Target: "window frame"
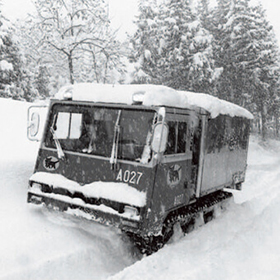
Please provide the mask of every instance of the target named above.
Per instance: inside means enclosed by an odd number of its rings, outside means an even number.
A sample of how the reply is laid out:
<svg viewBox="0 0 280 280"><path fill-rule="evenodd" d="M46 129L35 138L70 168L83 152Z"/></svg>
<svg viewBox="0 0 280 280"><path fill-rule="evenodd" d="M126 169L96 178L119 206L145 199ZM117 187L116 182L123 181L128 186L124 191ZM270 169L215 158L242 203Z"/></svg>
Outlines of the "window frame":
<svg viewBox="0 0 280 280"><path fill-rule="evenodd" d="M190 130L189 119L189 115L188 115L168 114L166 118L166 122L169 128L168 122L176 122L176 132L175 147L175 151L172 153L168 153L168 155L165 151L163 155L165 157L171 157L189 154L191 152L190 149L189 128ZM178 146L179 140L178 142L179 128L179 123L185 123L186 125L185 136L186 134L185 145L185 151L183 152L178 153Z"/></svg>
<svg viewBox="0 0 280 280"><path fill-rule="evenodd" d="M127 111L133 111L145 113L151 113L154 117L157 112L154 108L141 108L137 106L127 106L107 104L87 104L83 102L76 103L60 102L56 102L52 104L49 112L47 125L46 125L44 134L43 143L44 148L51 149L55 149L51 143L50 145L49 136L49 129L53 124L57 122L57 117L59 112L66 113L72 113L70 114L80 113L81 107L86 110L91 110L95 108L102 108L116 110ZM63 149L68 153L77 153L81 154L85 156L91 156L101 158L110 158L110 156L106 156L102 155L94 154L81 153L81 152L77 150L73 150ZM136 164L142 163L135 160L124 158L118 158L118 161L125 162L133 162ZM152 155L149 161L146 165L152 161L153 158ZM66 138L64 139L58 139L61 140L67 140ZM70 121L68 126L70 128ZM55 108L58 106L59 109ZM71 111L70 109L71 106Z"/></svg>

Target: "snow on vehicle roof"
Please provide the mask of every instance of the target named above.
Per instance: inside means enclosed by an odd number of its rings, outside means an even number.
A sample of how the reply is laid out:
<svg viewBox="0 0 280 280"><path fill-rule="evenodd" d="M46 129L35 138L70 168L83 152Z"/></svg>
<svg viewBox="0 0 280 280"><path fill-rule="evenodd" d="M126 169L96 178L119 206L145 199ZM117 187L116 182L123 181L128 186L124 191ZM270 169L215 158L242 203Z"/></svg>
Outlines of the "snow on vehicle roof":
<svg viewBox="0 0 280 280"><path fill-rule="evenodd" d="M200 107L209 112L210 113L212 118L214 118L221 114L222 115L228 115L232 117L237 116L244 117L249 119L253 119L254 118L252 114L247 110L246 109L235 104L204 93L185 92L181 92L182 94L186 94L188 98L188 102L191 106L195 106Z"/></svg>
<svg viewBox="0 0 280 280"><path fill-rule="evenodd" d="M56 99L72 98L72 100L111 103L120 103L129 105L133 104L133 96L139 95L138 97L142 95L142 104L146 106L163 106L192 109L194 107L199 107L209 112L212 118L214 118L221 114L232 116L232 117L237 116L253 119L253 115L245 109L237 105L210 95L202 93L197 93L185 91L178 91L168 87L160 85L150 85L146 84L140 85L120 85L85 83L78 83L76 84L62 87L55 96Z"/></svg>

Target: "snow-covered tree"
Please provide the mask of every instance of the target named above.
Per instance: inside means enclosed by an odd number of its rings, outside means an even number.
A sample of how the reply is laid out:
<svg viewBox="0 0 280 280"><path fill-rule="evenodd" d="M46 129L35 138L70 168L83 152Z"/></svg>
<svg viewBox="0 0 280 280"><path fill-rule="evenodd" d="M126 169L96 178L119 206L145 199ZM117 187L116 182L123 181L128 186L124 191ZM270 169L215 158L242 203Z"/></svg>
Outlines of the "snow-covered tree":
<svg viewBox="0 0 280 280"><path fill-rule="evenodd" d="M263 9L260 5L251 7L248 0L219 0L218 5L214 13L213 31L213 35L215 39L215 59L216 67L221 67L223 71L217 84L217 90L219 97L232 101L241 105L249 106L256 110L256 114L260 114L263 131L263 135L265 135L266 122L267 114L270 109L270 104L274 104L273 99L275 98L276 84L279 77L279 56L278 49L272 27L267 20Z"/></svg>
<svg viewBox="0 0 280 280"><path fill-rule="evenodd" d="M122 60L125 55L123 44L119 42L116 38L116 32L112 32L109 27L102 35L106 39L101 47L89 44L80 48L77 52L78 59L76 65L74 73L75 80L78 82L85 81L89 82L106 83L113 83L118 82L118 78L125 72L125 66Z"/></svg>
<svg viewBox="0 0 280 280"><path fill-rule="evenodd" d="M271 113L276 113L279 109L279 104L277 100L279 99L279 79L280 75L279 60L279 50L272 27L266 19L264 10L263 10L262 6L252 7L252 15L255 19L253 34L259 37L254 37L255 40L252 43L249 50L249 56L250 60L248 60L249 69L247 77L249 78L250 83L250 87L252 90L253 101L256 105L257 111L260 115L262 124L262 133L264 138L266 137L267 119L271 117Z"/></svg>
<svg viewBox="0 0 280 280"><path fill-rule="evenodd" d="M43 97L44 99L46 91L41 92L37 90L38 88L38 76L42 69L46 73L48 78L50 81L48 88L50 95L51 95L57 91L59 87L60 87L66 83L69 83L69 72L68 68L67 59L65 55L59 52L52 50L49 48L41 46L41 42L42 34L36 21L36 18L32 16L25 21L18 21L16 24L16 31L17 39L23 62L24 69L30 80L29 82L42 98Z"/></svg>
<svg viewBox="0 0 280 280"><path fill-rule="evenodd" d="M121 44L117 42L115 34L111 32L105 3L101 0L51 0L47 1L43 0L39 0L35 2L37 14L29 18L22 30L22 36L30 41L25 43L27 48L24 51L30 63L42 66L48 66L48 71L55 76L60 75L64 78L67 71L69 80L72 84L75 81L93 81L108 82L109 70L115 67L122 70L120 48L121 50ZM97 65L102 66L102 73L108 76L100 78L93 75L98 72Z"/></svg>
<svg viewBox="0 0 280 280"><path fill-rule="evenodd" d="M46 98L50 97L50 74L46 66L40 66L35 74L34 81L34 85L40 96Z"/></svg>
<svg viewBox="0 0 280 280"><path fill-rule="evenodd" d="M13 39L13 29L11 23L4 17L0 10L0 96L5 97L20 98L19 90L15 90L19 85L21 75L21 71L20 67L21 65L20 56L16 45Z"/></svg>
<svg viewBox="0 0 280 280"><path fill-rule="evenodd" d="M130 58L130 61L134 63L135 69L133 73L133 79L132 77L134 83L158 83L158 79L159 73L157 65L157 62L160 58L160 53L161 45L162 41L158 33L159 29L160 22L158 16L159 12L157 4L155 0L144 0L139 3L139 14L135 22L138 28L136 32L132 38L131 37L132 46Z"/></svg>
<svg viewBox="0 0 280 280"><path fill-rule="evenodd" d="M138 57L138 71L145 82L149 82L166 85L178 89L183 89L197 91L209 91L209 85L213 80L215 72L213 68L212 53L212 36L202 25L198 18L193 12L189 1L185 0L173 0L162 4L158 7L150 1L146 1L140 5L140 15L137 22L138 29L132 40L134 56Z"/></svg>
<svg viewBox="0 0 280 280"><path fill-rule="evenodd" d="M204 28L207 30L211 30L212 20L213 22L212 15L212 10L210 6L210 1L208 0L198 0L197 3L197 8L196 6L198 16L203 27Z"/></svg>

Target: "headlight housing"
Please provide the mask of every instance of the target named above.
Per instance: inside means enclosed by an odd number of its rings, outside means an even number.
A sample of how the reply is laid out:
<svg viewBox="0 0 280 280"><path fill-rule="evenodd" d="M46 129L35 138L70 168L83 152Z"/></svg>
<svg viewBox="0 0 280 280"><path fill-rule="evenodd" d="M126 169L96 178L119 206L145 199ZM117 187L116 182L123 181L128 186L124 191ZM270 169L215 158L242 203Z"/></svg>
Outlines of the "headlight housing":
<svg viewBox="0 0 280 280"><path fill-rule="evenodd" d="M31 182L30 185L30 187L33 189L31 190L37 191L35 190L42 191L42 185L39 183L35 182Z"/></svg>
<svg viewBox="0 0 280 280"><path fill-rule="evenodd" d="M127 205L124 208L124 212L128 218L136 218L134 217L139 216L139 213L137 208Z"/></svg>

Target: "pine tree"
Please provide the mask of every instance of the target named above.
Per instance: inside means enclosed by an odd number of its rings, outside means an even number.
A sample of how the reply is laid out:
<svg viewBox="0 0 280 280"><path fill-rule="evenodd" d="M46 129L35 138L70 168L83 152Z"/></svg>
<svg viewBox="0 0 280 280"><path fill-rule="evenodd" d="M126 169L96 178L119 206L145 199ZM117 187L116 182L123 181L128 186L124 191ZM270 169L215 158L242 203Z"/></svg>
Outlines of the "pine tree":
<svg viewBox="0 0 280 280"><path fill-rule="evenodd" d="M36 74L35 75L34 82L35 88L38 92L41 97L45 98L49 98L50 96L49 83L50 85L50 74L49 76L48 70L46 66L39 66L39 67Z"/></svg>
<svg viewBox="0 0 280 280"><path fill-rule="evenodd" d="M216 84L217 95L221 98L229 100L232 100L231 95L232 83L235 83L231 79L232 74L228 72L230 72L232 68L230 64L230 61L232 57L231 48L231 31L230 18L233 12L231 8L231 0L218 0L214 11L213 12L212 21L210 26L212 34L214 38L214 54L215 66L222 69L222 73L219 80Z"/></svg>
<svg viewBox="0 0 280 280"><path fill-rule="evenodd" d="M261 6L251 7L248 0L237 0L233 1L227 0L220 0L214 14L215 18L213 32L215 40L215 59L216 67L221 67L223 71L217 84L217 90L219 97L226 99L241 105L250 106L250 109L255 109L260 115L264 137L265 133L267 113L273 101L276 83L279 71L278 60L279 55L278 48L275 43L272 27L266 20L264 11Z"/></svg>
<svg viewBox="0 0 280 280"><path fill-rule="evenodd" d="M13 40L13 35L12 37L13 30L12 26L8 20L2 15L0 10L0 71L0 96L5 97L17 98L18 99L20 98L20 94L17 88L19 85L21 74L20 65L21 67L21 62L18 49L16 45Z"/></svg>
<svg viewBox="0 0 280 280"><path fill-rule="evenodd" d="M212 15L212 11L210 7L209 0L198 0L197 6L197 10L198 16L200 20L202 27L209 31L211 31L211 27L213 20Z"/></svg>
<svg viewBox="0 0 280 280"><path fill-rule="evenodd" d="M162 49L162 57L159 64L161 70L162 80L169 86L180 89L193 89L191 85L191 72L195 68L191 66L195 63L198 67L201 62L199 56L195 62L193 55L196 47L193 39L200 27L198 22L190 9L189 2L183 0L181 1L171 1L161 15L162 25L164 31L163 35L164 45Z"/></svg>
<svg viewBox="0 0 280 280"><path fill-rule="evenodd" d="M159 11L155 0L144 0L139 3L139 11L140 13L135 22L138 28L136 32L132 38L130 38L132 44L132 48L131 53L129 58L131 63L134 63L135 69L133 76L133 83L159 83L158 78L159 74L157 66L157 61L160 57L161 40L159 34L156 33L159 31L159 20L158 15Z"/></svg>
<svg viewBox="0 0 280 280"><path fill-rule="evenodd" d="M203 91L208 90L214 75L213 63L211 58L212 56L211 36L208 31L203 28L199 20L192 11L189 1L183 0L175 0L163 4L158 7L145 3L144 7L140 6L140 16L137 22L138 28L133 40L135 56L138 61L138 69L145 82L163 84L178 89L184 89L196 91Z"/></svg>
<svg viewBox="0 0 280 280"><path fill-rule="evenodd" d="M279 51L273 28L266 19L265 12L261 5L252 8L251 11L252 17L254 18L253 25L251 29L251 37L255 39L250 43L249 54L249 59L247 60L248 70L246 77L249 79L250 87L252 93L253 101L256 105L257 111L260 114L262 123L262 134L263 138L266 138L267 130L267 120L269 117L270 112L275 111L275 100L279 98L277 92L279 88L278 85L280 69L279 68Z"/></svg>

